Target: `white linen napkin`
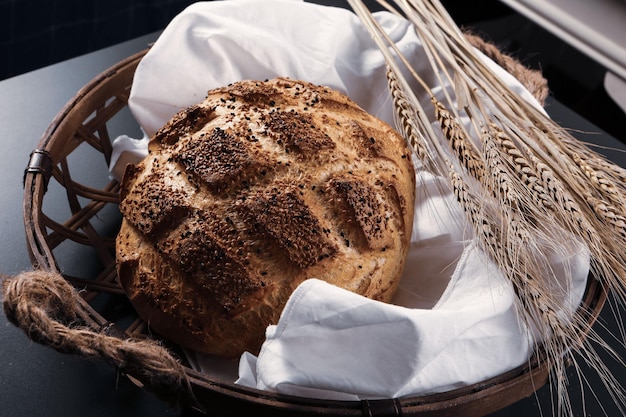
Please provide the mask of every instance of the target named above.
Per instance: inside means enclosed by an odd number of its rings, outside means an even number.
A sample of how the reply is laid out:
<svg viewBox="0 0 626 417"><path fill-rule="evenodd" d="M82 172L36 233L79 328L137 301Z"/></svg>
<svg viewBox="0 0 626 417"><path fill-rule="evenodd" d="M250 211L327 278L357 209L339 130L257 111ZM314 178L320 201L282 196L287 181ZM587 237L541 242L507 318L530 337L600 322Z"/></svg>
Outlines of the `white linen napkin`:
<svg viewBox="0 0 626 417"><path fill-rule="evenodd" d="M258 358L245 353L239 362L238 384L295 395L342 399L397 397L443 391L494 376L524 363L530 355L533 339L516 314L511 286L474 242L452 195L441 191L438 178L418 168L412 245L399 289L392 305L369 300L313 278L300 286L289 301L278 324L267 329L267 338ZM356 16L348 10L291 0L233 0L195 3L173 19L137 68L128 105L147 136L142 140L122 136L115 140L110 175L119 177L126 163L139 160L146 152L147 139L179 110L202 101L208 90L242 79L262 79L285 76L331 87L348 95L364 109L393 125L393 108L387 88L384 59ZM374 16L425 80L433 85L433 92L440 97L450 85L438 85L418 39L406 20L382 11ZM571 297L563 309L572 311L580 301L585 286L589 261L587 249L578 245L566 259L555 259L554 268L574 270ZM513 77L485 57L491 66L522 97L539 106L531 95ZM216 359L188 351L191 362L201 371L214 374ZM430 108L428 93L421 95L425 108Z"/></svg>
<svg viewBox="0 0 626 417"><path fill-rule="evenodd" d="M435 201L423 199L416 210L412 244L399 288L391 305L370 300L318 280L309 280L300 285L289 300L277 325L267 329L265 342L257 358L245 353L240 362L238 383L285 394L340 400L394 398L447 391L490 378L524 364L532 352L533 334L518 317L512 287L493 262L470 240L462 240L463 226L457 221L443 222L436 209L455 217L449 207L457 207L453 195L443 195ZM563 310L570 313L578 305L585 287L589 261L587 250L580 244L568 257L554 260L551 266L562 278L568 270L575 271L570 299L563 300ZM438 179L420 171L417 193L424 196L424 188L432 188Z"/></svg>

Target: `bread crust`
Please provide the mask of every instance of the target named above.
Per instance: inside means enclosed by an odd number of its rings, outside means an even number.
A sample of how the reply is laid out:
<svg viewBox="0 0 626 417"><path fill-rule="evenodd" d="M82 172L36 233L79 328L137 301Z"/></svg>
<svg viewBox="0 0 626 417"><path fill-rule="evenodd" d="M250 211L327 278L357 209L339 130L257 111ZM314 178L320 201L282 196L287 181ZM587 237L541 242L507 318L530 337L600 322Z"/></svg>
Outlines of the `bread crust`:
<svg viewBox="0 0 626 417"><path fill-rule="evenodd" d="M328 88L284 78L265 81L244 81L210 91L204 101L180 112L151 138L148 155L140 164L128 167L122 182L120 209L124 218L116 242L118 276L136 310L154 331L184 347L211 354L233 358L245 351L257 353L263 341L266 327L277 322L290 293L305 279L318 278L373 299L388 302L397 288L409 247L414 207L415 177L408 146L391 127L362 110L346 96Z"/></svg>

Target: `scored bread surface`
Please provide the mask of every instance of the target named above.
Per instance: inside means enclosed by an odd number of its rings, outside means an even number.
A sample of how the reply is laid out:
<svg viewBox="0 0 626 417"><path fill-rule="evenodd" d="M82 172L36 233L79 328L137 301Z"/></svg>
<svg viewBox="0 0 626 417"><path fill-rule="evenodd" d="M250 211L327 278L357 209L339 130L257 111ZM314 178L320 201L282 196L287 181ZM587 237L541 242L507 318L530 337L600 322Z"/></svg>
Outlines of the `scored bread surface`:
<svg viewBox="0 0 626 417"><path fill-rule="evenodd" d="M151 138L148 155L141 163L127 167L120 194L123 220L117 240L117 262L120 281L137 311L154 331L182 346L202 352L235 358L244 351L259 352L267 326L276 323L290 294L303 280L315 277L370 298L388 302L397 288L409 245L413 215L415 178L409 150L404 141L390 126L368 114L342 94L328 88L283 78L266 81L244 81L210 91L203 102L180 112Z"/></svg>

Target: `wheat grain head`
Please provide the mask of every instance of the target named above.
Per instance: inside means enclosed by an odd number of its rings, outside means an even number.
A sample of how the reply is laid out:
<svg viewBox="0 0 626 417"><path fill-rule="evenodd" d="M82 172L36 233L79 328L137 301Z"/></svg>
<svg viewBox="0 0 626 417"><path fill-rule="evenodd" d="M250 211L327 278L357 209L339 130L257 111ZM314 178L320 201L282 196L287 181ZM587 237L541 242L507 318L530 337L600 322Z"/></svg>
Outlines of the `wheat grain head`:
<svg viewBox="0 0 626 417"><path fill-rule="evenodd" d="M618 402L624 403L623 390L610 374L590 344L590 340L602 342L592 330L584 307L566 316L559 303L568 285L556 281L545 252L559 252L569 242L584 242L591 254L592 279L600 279L601 284L618 295L618 300L626 301L625 231L626 171L591 151L553 121L542 111L513 92L482 60L447 13L439 0L396 0L394 11L410 21L421 40L432 68L441 84L453 86L454 92L444 91L442 98L436 98L421 76L407 67L408 72L431 99L435 116L441 130L437 135L424 120L414 123L404 120L402 125L422 130L418 152L434 150L436 161L455 159L451 164L433 164L434 174L446 177L478 241L510 281L515 291L520 316L529 327L538 330L541 343L536 350L553 368L552 380L557 392L556 406L558 415L574 415L567 393L567 376L565 371L570 359L574 364L578 354L597 371ZM395 101L400 118L422 117L427 113L402 79L400 67L408 63L373 20L361 0L347 0L377 41L397 79L391 89L398 88L407 102ZM469 119L469 129L459 122L461 114ZM470 130L482 137L478 143L472 140Z"/></svg>

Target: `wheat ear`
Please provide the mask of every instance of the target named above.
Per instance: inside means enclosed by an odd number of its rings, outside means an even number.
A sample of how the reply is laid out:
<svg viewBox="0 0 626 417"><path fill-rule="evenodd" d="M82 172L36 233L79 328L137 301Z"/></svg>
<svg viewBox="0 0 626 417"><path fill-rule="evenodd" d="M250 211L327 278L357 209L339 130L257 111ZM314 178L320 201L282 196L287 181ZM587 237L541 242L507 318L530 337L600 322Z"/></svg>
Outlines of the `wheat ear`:
<svg viewBox="0 0 626 417"><path fill-rule="evenodd" d="M390 88L400 89L413 113L399 110L405 118L418 117L415 123L403 122L421 130L422 150L432 151L433 173L448 179L483 251L487 252L514 286L521 318L531 327L540 329L541 348L554 371L552 381L557 389L557 408L560 415L573 415L567 391L566 358L574 359L577 351L599 374L618 402L624 402L623 393L583 335L599 340L589 327L584 306L570 316L558 305L559 293L568 291L555 278L543 250L558 252L565 241L582 241L590 248L592 275L623 302L626 285L626 239L624 235L626 200L625 171L592 152L532 104L519 98L482 60L447 13L439 0L396 0L392 11L410 21L420 39L436 79L441 86L452 86L441 90L441 98L435 98L431 88L411 66L375 21L361 0L347 0L379 46L397 81ZM430 96L440 132L435 133L423 116L428 113L416 98L412 84ZM482 140L474 141L470 133L476 133ZM452 168L440 161L453 160ZM379 1L384 7L392 8L387 2ZM406 72L413 82L403 79Z"/></svg>
<svg viewBox="0 0 626 417"><path fill-rule="evenodd" d="M406 96L403 90L399 85L398 80L393 69L388 68L387 73L388 86L390 91L394 106L394 115L396 124L402 132L409 145L427 170L436 170L436 164L432 157L433 152L429 150L429 146L423 135L424 129L419 127L417 123L419 119L416 114L417 111Z"/></svg>
<svg viewBox="0 0 626 417"><path fill-rule="evenodd" d="M435 109L435 117L439 123L443 134L447 140L451 150L456 156L458 160L471 176L479 181L483 180L485 173L484 163L479 154L477 149L471 140L468 140L466 132L442 103L433 97L432 101Z"/></svg>
<svg viewBox="0 0 626 417"><path fill-rule="evenodd" d="M484 196L480 197L471 192L470 188L460 175L451 167L449 175L454 194L473 227L483 248L498 264L507 266L508 276L514 290L520 317L530 329L537 331L541 342L534 350L545 353L537 355L537 359L547 361L552 371L552 380L558 393L557 414L574 415L568 395L564 356L570 356L573 349L580 344L581 330L588 332L592 331L580 320L572 320L572 317L563 317L559 303L561 298L555 296L553 288L546 287L546 282L537 278L537 266L530 267L526 264L527 260L536 256L536 243L528 229L512 214L504 223L499 213L495 213L484 201ZM509 245L503 242L511 240L501 238L505 235L514 236L519 240L515 254L508 250ZM550 268L545 265L544 273L550 273ZM535 252L532 256L519 252Z"/></svg>

